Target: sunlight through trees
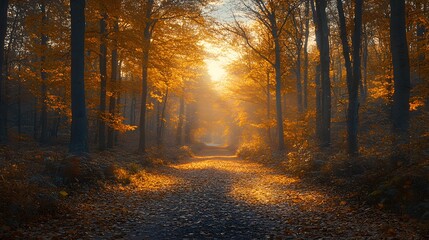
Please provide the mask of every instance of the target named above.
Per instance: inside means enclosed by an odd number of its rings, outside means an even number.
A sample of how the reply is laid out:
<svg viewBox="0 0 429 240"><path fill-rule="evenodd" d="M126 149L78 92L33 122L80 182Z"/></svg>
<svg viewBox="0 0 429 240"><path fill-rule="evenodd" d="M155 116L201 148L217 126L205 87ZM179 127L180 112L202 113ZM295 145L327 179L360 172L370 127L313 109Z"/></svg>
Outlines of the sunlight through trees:
<svg viewBox="0 0 429 240"><path fill-rule="evenodd" d="M68 189L89 182L130 185L147 192L170 191L187 184L179 177L158 172L158 167L170 165L171 171L183 172L214 170L217 177L245 174L259 176L246 183L246 177L228 184L228 198L253 205L274 205L285 201L302 208L324 203L330 197L320 192L284 188L303 183L300 178L308 178L322 184L359 190L359 198L381 209L387 208L428 220L429 173L429 1L423 0L175 0L0 0L0 189L6 189L0 195L0 215L19 217L27 204L35 206L42 212L43 203L51 201L56 208L45 213L52 214L59 208L57 203L69 197ZM195 156L201 151L211 150L235 154ZM270 172L270 168L286 172L291 176ZM0 221L0 239L5 224ZM130 190L122 185L117 190Z"/></svg>

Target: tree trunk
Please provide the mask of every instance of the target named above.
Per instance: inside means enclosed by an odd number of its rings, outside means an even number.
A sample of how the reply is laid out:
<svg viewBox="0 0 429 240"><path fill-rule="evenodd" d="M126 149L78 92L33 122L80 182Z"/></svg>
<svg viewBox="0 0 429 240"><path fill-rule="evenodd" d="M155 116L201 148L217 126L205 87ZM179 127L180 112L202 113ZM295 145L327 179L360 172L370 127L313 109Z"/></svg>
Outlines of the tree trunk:
<svg viewBox="0 0 429 240"><path fill-rule="evenodd" d="M316 137L319 142L320 142L322 129L322 104L321 95L322 97L321 84L320 78L321 76L321 68L320 59L319 57L319 61L316 65L315 70L315 84L316 88L315 89L316 111ZM315 35L316 45L320 53L321 49L320 42L320 33L318 23L317 12L314 4L314 0L310 0L310 4L312 12L313 22L315 26L316 30L315 31Z"/></svg>
<svg viewBox="0 0 429 240"><path fill-rule="evenodd" d="M130 106L130 123L131 125L135 125L136 121L136 112L135 114L136 104L137 100L135 95L133 93Z"/></svg>
<svg viewBox="0 0 429 240"><path fill-rule="evenodd" d="M162 146L163 142L163 132L166 120L166 116L165 118L166 112L167 103L168 99L169 89L167 88L163 103L163 105L160 117L159 129L157 137L157 143L158 147Z"/></svg>
<svg viewBox="0 0 429 240"><path fill-rule="evenodd" d="M392 111L393 128L400 135L401 141L408 142L409 118L410 81L410 71L408 47L406 36L405 7L405 0L390 0L391 13L390 20L390 35L394 80L394 89Z"/></svg>
<svg viewBox="0 0 429 240"><path fill-rule="evenodd" d="M184 142L186 145L190 145L192 142L192 137L191 133L193 124L193 114L192 110L193 106L192 104L187 104L186 107L186 118L184 130Z"/></svg>
<svg viewBox="0 0 429 240"><path fill-rule="evenodd" d="M184 92L184 88L181 96L180 97L179 118L178 125L177 124L176 142L177 146L181 146L182 144L182 136L184 119L185 109Z"/></svg>
<svg viewBox="0 0 429 240"><path fill-rule="evenodd" d="M85 31L85 0L70 0L71 14L71 102L72 114L71 135L71 139L69 147L69 152L78 154L88 152L88 126L85 99L84 74L84 53Z"/></svg>
<svg viewBox="0 0 429 240"><path fill-rule="evenodd" d="M345 16L343 6L342 0L337 0L337 7L339 14L340 32L340 36L342 44L343 51L343 55L345 62L346 74L346 78L348 90L349 93L351 90L351 83L353 79L353 73L352 66L350 58L350 49L349 44L347 38L347 33Z"/></svg>
<svg viewBox="0 0 429 240"><path fill-rule="evenodd" d="M350 90L349 95L348 118L348 130L349 154L358 154L358 141L357 137L358 131L359 118L358 114L359 110L359 102L358 93L359 83L362 83L361 78L361 58L360 51L361 53L362 31L362 16L363 0L355 0L355 11L354 28L354 32L352 37L353 51L353 79Z"/></svg>
<svg viewBox="0 0 429 240"><path fill-rule="evenodd" d="M3 72L4 66L4 50L6 33L7 25L8 0L2 0L0 3L0 143L3 143L7 141L7 111L5 91L6 83L6 79Z"/></svg>
<svg viewBox="0 0 429 240"><path fill-rule="evenodd" d="M277 31L277 29L274 29L273 32L274 41L275 45L275 68L276 90L276 118L277 122L278 140L278 151L282 152L285 151L284 135L283 124L281 96L281 88L282 84L281 79L281 50L279 37Z"/></svg>
<svg viewBox="0 0 429 240"><path fill-rule="evenodd" d="M50 136L53 137L57 138L58 136L58 132L61 121L61 117L60 113L56 112L55 115L55 120L54 120L50 131L50 133L51 131Z"/></svg>
<svg viewBox="0 0 429 240"><path fill-rule="evenodd" d="M320 48L321 79L321 119L320 146L322 147L326 147L330 145L330 133L331 111L331 104L330 77L329 75L330 71L329 38L329 34L328 21L326 13L327 0L316 0L317 21L319 34Z"/></svg>
<svg viewBox="0 0 429 240"><path fill-rule="evenodd" d="M35 139L36 140L38 136L38 132L37 119L38 105L38 101L37 97L34 98L34 102L33 109L34 107L33 120L33 139Z"/></svg>
<svg viewBox="0 0 429 240"><path fill-rule="evenodd" d="M366 28L366 26L364 26L365 32L363 36L363 49L362 53L363 69L363 77L362 82L363 88L361 92L361 101L364 102L366 101L368 89L368 45L368 32Z"/></svg>
<svg viewBox="0 0 429 240"><path fill-rule="evenodd" d="M308 49L309 29L309 1L311 0L306 0L305 5L305 19L306 17L305 24L305 29L304 38L305 36L304 43L304 67L303 88L303 105L304 111L307 111L308 105L308 69L309 65L308 54Z"/></svg>
<svg viewBox="0 0 429 240"><path fill-rule="evenodd" d="M301 115L303 111L303 96L302 89L301 70L301 47L297 47L297 51L296 52L297 56L296 69L296 78L297 96L297 106L299 114Z"/></svg>
<svg viewBox="0 0 429 240"><path fill-rule="evenodd" d="M105 150L106 146L106 123L104 118L106 117L106 103L107 69L107 35L106 26L107 14L103 12L100 22L100 49L99 60L100 82L100 97L99 114L98 127L99 125L98 132L99 150Z"/></svg>
<svg viewBox="0 0 429 240"><path fill-rule="evenodd" d="M116 110L116 98L118 94L116 83L118 78L118 41L117 41L119 29L119 20L117 17L114 24L114 31L113 46L111 60L111 81L110 85L111 89L110 90L112 94L111 95L109 99L109 111L110 117L115 118L117 118L115 108ZM108 133L107 146L108 148L112 148L114 144L114 130L112 126L108 126Z"/></svg>
<svg viewBox="0 0 429 240"><path fill-rule="evenodd" d="M146 106L148 90L148 67L149 61L150 45L152 32L152 28L153 24L151 19L151 15L154 3L154 0L148 0L146 6L145 21L145 25L143 35L143 50L142 73L142 89L141 102L140 121L139 126L140 130L139 143L139 147L138 151L142 153L146 153Z"/></svg>
<svg viewBox="0 0 429 240"><path fill-rule="evenodd" d="M116 101L116 105L115 107L116 109L115 114L116 112L116 117L119 117L121 114L120 110L121 104L121 90L120 92L121 87L122 77L121 78L122 70L122 60L118 62L117 69L117 89L119 89L117 92ZM114 130L113 135L114 133L114 145L117 145L119 141L119 137L120 133L118 130ZM126 97L123 106L123 113L125 116L126 111Z"/></svg>
<svg viewBox="0 0 429 240"><path fill-rule="evenodd" d="M162 119L161 114L161 102L157 100L155 100L156 102L156 114L152 114L155 115L156 115L156 141L158 146L162 145L161 144L161 123ZM149 119L148 123L149 127L148 129L152 129L153 128L151 122L152 124L153 120L152 122L149 114Z"/></svg>
<svg viewBox="0 0 429 240"><path fill-rule="evenodd" d="M21 78L18 78L18 95L17 112L17 124L19 137L21 136L22 132L22 115L21 117L22 109L22 83ZM21 72L21 66L19 63L18 68L18 72Z"/></svg>
<svg viewBox="0 0 429 240"><path fill-rule="evenodd" d="M41 106L42 104L41 111L40 119L41 125L41 131L40 142L45 143L48 141L48 123L47 100L47 73L45 68L46 66L46 56L47 44L48 38L46 34L46 27L47 23L46 8L45 1L43 0L41 2L42 23L41 30L42 28L41 39L41 67L40 71L42 83L41 90Z"/></svg>
<svg viewBox="0 0 429 240"><path fill-rule="evenodd" d="M361 57L360 52L361 48L362 28L362 14L363 0L355 0L355 9L354 28L352 40L353 42L353 67L350 60L350 50L347 38L346 22L342 4L342 0L337 0L337 7L339 14L340 30L340 34L343 47L343 54L345 61L347 78L348 98L347 123L348 153L352 155L358 155L358 127L359 121L358 117L359 103L358 92L361 81Z"/></svg>
<svg viewBox="0 0 429 240"><path fill-rule="evenodd" d="M267 113L267 121L268 125L267 130L267 136L269 145L271 146L272 144L271 128L269 124L270 124L271 120L271 91L270 78L270 74L268 70L267 73L266 85L266 89Z"/></svg>

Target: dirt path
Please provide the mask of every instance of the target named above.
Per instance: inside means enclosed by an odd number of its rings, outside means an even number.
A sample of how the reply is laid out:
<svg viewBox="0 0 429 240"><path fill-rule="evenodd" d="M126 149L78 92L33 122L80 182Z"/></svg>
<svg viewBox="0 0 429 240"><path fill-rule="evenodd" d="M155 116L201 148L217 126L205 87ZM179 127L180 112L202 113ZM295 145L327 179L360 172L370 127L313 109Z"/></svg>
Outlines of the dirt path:
<svg viewBox="0 0 429 240"><path fill-rule="evenodd" d="M79 200L76 215L68 215L30 226L20 232L22 238L54 238L136 239L293 239L374 239L389 238L410 239L424 239L410 227L411 223L365 206L355 206L346 202L339 197L308 185L295 178L290 177L252 161L240 160L224 149L205 149L197 156L184 163L176 164L158 172L151 173L152 178L146 179L146 183L131 190L123 187L114 187L94 192Z"/></svg>

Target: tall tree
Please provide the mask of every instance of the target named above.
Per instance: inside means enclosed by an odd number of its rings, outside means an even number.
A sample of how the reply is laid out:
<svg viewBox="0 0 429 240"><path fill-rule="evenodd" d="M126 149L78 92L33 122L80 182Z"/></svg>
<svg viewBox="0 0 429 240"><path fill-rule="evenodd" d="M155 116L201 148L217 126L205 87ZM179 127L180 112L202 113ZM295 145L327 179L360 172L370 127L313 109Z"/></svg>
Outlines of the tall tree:
<svg viewBox="0 0 429 240"><path fill-rule="evenodd" d="M340 31L340 35L343 47L343 54L345 61L347 81L348 97L347 122L348 149L348 153L353 155L358 153L358 140L357 136L358 132L358 115L359 109L358 88L361 81L361 54L360 56L362 37L362 14L363 0L355 0L354 23L354 28L352 40L353 50L353 64L351 63L350 56L350 49L347 36L346 22L342 0L337 0L337 7L339 15Z"/></svg>
<svg viewBox="0 0 429 240"><path fill-rule="evenodd" d="M358 117L359 107L359 103L358 92L359 84L362 83L361 75L361 59L362 31L362 22L363 0L355 0L355 9L354 30L352 38L353 50L353 79L348 88L349 93L348 114L347 112L348 124L348 131L349 153L354 154L358 153L358 139L357 139L359 119ZM360 94L364 94L363 92Z"/></svg>
<svg viewBox="0 0 429 240"><path fill-rule="evenodd" d="M110 118L115 118L116 114L116 103L119 98L117 89L116 89L119 78L120 72L117 71L119 70L118 63L118 45L119 23L119 17L115 17L113 39L113 47L111 57L111 66L110 87L111 95L109 99L109 112ZM114 144L114 130L110 123L108 129L107 148L112 148Z"/></svg>
<svg viewBox="0 0 429 240"><path fill-rule="evenodd" d="M303 72L304 70L303 83L303 105L304 111L306 111L308 106L308 78L309 68L308 50L309 30L309 19L310 21L309 12L309 1L311 0L306 0L305 3L305 9L304 14L305 18L305 22L304 43L304 50L303 48L304 54L304 67Z"/></svg>
<svg viewBox="0 0 429 240"><path fill-rule="evenodd" d="M176 139L176 143L178 146L182 145L182 140L183 126L185 115L185 98L184 93L185 95L185 89L183 89L180 98L179 103L180 101L179 112L179 120L177 126Z"/></svg>
<svg viewBox="0 0 429 240"><path fill-rule="evenodd" d="M330 145L331 137L330 138L331 124L331 95L330 72L330 59L329 36L328 19L326 14L327 0L316 0L316 7L317 31L319 31L320 62L321 70L321 76L320 80L321 94L320 98L321 102L320 121L320 130L318 138L320 142L320 146L325 147Z"/></svg>
<svg viewBox="0 0 429 240"><path fill-rule="evenodd" d="M6 116L7 114L5 90L6 84L6 79L3 72L4 66L4 52L7 22L8 0L1 0L0 3L0 143L7 141L7 129Z"/></svg>
<svg viewBox="0 0 429 240"><path fill-rule="evenodd" d="M321 76L321 68L320 57L319 60L316 64L315 71L315 82L316 110L316 136L319 142L320 142L320 138L322 130L322 120L321 122L322 114L322 104L321 95L322 97L321 90L321 84L320 80ZM318 19L317 17L318 13L317 13L315 5L314 0L310 0L310 4L312 12L312 19L315 26L315 39L317 48L320 55L321 49L321 42L320 37L321 39L318 23Z"/></svg>
<svg viewBox="0 0 429 240"><path fill-rule="evenodd" d="M86 108L85 97L84 74L84 54L85 32L85 0L70 0L71 16L71 100L72 110L71 137L69 148L69 152L74 153L88 153L88 126Z"/></svg>
<svg viewBox="0 0 429 240"><path fill-rule="evenodd" d="M142 93L141 98L140 121L139 127L140 132L139 149L140 152L145 153L146 149L146 106L148 91L148 74L149 58L151 41L154 25L156 21L152 19L152 15L154 6L154 0L148 0L145 5L144 27L143 32L143 48L142 71Z"/></svg>
<svg viewBox="0 0 429 240"><path fill-rule="evenodd" d="M99 23L100 25L100 47L99 60L100 82L100 96L99 115L98 130L99 149L103 151L106 147L106 102L107 80L107 32L106 28L107 14L103 12ZM101 7L104 8L104 6Z"/></svg>
<svg viewBox="0 0 429 240"><path fill-rule="evenodd" d="M41 103L42 107L41 108L41 114L40 118L41 126L41 132L40 141L43 143L47 142L48 138L48 111L47 100L48 102L47 95L47 83L48 79L46 68L46 54L48 46L47 47L48 37L46 31L47 23L46 4L45 0L41 0L41 5L40 5L42 17L41 26L41 33L40 42L41 46L40 69L40 73L42 82L41 91L42 96Z"/></svg>
<svg viewBox="0 0 429 240"><path fill-rule="evenodd" d="M409 102L410 96L410 71L408 47L406 35L405 6L405 0L390 0L390 7L391 11L390 18L390 45L392 54L392 58L394 78L394 89L392 111L393 129L396 130L404 141L407 137L409 126L409 110L410 106Z"/></svg>

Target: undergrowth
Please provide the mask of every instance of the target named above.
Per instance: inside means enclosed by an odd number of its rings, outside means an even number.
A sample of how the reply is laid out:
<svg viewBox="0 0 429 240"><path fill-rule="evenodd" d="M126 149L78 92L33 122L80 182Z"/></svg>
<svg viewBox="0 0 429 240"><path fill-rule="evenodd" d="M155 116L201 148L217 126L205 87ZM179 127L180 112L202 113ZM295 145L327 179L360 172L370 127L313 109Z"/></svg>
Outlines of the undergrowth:
<svg viewBox="0 0 429 240"><path fill-rule="evenodd" d="M27 222L35 220L47 215L54 215L68 211L67 199L94 187L101 187L106 184L141 185L148 178L155 178L150 174L150 169L159 167L191 157L193 153L190 147L186 146L170 148L150 148L145 155L119 150L113 150L94 153L84 157L68 155L64 147L55 147L40 149L37 145L30 145L18 148L10 146L0 146L0 233L9 229L18 227ZM157 176L159 182L168 181L168 179Z"/></svg>
<svg viewBox="0 0 429 240"><path fill-rule="evenodd" d="M351 156L346 152L347 146L347 135L342 123L334 124L332 130L332 145L328 148L319 148L314 137L313 126L314 122L306 121L312 117L297 121L289 121L285 123L285 137L287 149L287 155L275 155L275 146L272 147L266 144L266 140L256 137L243 143L238 147L237 155L245 159L255 160L264 163L273 163L276 168L290 174L301 177L319 184L326 184L332 186L341 191L356 196L362 201L373 204L377 207L408 215L429 221L429 134L421 126L427 123L427 118L417 119L413 121L421 123L412 125L410 140L409 144L395 144L395 135L391 131L389 120L383 121L371 122L365 119L362 123L362 130L359 136L359 156ZM380 119L389 118L385 116Z"/></svg>

